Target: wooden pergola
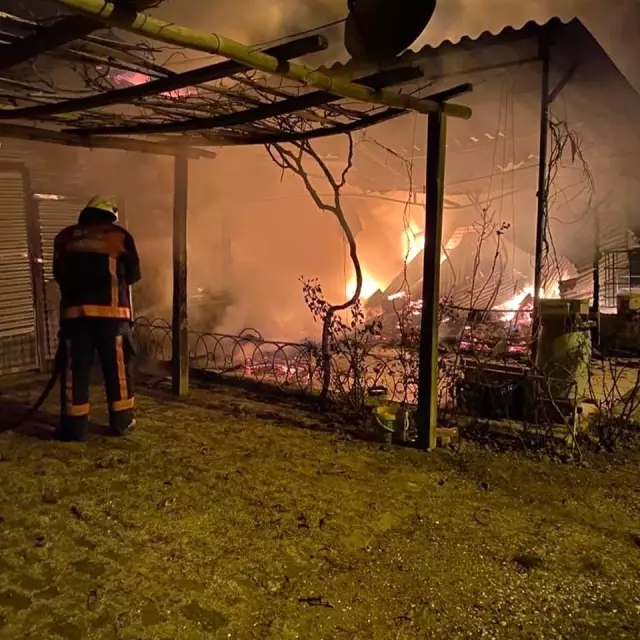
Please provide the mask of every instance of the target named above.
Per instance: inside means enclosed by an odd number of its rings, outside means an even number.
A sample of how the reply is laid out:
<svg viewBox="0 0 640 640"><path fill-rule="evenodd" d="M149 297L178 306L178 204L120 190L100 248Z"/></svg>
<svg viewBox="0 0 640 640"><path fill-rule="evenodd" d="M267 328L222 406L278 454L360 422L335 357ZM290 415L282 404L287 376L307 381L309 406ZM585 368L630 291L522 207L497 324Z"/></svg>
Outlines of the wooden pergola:
<svg viewBox="0 0 640 640"><path fill-rule="evenodd" d="M327 48L328 42L316 34L264 49L252 48L222 36L165 22L142 12L159 3L155 0L50 0L66 13L44 23L0 13L0 99L0 136L88 148L118 149L174 157L173 269L174 279L172 378L175 394L188 394L189 370L187 302L187 191L189 158L215 158L213 147L236 145L263 145L301 141L355 131L414 111L428 116L425 273L418 401L419 439L423 448L435 447L437 415L439 277L447 116L468 119L472 114L468 107L447 102L472 88L464 84L423 98L388 88L422 77L418 67L404 67L350 81L293 60ZM177 54L188 60L193 51L213 56L212 63L179 73L170 64ZM50 64L51 73L35 70L34 61ZM125 87L117 82L123 77L130 80Z"/></svg>

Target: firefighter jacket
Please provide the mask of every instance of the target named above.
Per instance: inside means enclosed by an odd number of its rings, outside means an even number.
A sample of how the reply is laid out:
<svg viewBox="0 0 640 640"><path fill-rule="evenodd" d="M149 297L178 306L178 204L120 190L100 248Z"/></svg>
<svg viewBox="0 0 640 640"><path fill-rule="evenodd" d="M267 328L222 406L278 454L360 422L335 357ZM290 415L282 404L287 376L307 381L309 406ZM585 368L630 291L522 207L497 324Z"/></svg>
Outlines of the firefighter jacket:
<svg viewBox="0 0 640 640"><path fill-rule="evenodd" d="M131 320L130 286L141 279L139 260L133 237L122 227L96 216L86 215L86 209L76 224L63 229L54 239L54 252L53 273L61 294L61 319L92 317Z"/></svg>

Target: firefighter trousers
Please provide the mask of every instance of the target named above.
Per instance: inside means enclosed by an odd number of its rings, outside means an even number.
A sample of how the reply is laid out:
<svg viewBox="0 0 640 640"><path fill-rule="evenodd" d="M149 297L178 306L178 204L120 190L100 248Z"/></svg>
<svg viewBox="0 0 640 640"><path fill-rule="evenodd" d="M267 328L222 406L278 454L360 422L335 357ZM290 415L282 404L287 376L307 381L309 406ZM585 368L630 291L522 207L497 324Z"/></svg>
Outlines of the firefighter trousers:
<svg viewBox="0 0 640 640"><path fill-rule="evenodd" d="M61 329L60 390L61 420L57 438L67 441L83 439L87 429L90 410L89 395L90 375L95 352L99 355L109 409L110 432L114 435L124 435L133 418L134 399L133 388L133 358L135 354L131 327L128 321L104 318L93 318L86 317L63 321Z"/></svg>

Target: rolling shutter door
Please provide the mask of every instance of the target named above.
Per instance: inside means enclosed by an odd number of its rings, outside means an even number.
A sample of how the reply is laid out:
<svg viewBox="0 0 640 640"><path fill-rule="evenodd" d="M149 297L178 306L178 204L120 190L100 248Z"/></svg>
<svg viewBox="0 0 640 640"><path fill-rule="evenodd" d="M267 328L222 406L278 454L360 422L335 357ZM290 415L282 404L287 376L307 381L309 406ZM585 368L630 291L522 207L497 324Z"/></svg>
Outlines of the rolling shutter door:
<svg viewBox="0 0 640 640"><path fill-rule="evenodd" d="M59 328L59 307L60 299L58 286L53 277L53 244L55 237L63 228L76 223L81 206L77 202L61 199L38 198L38 204L43 264L45 300L46 326L46 359L53 359L57 348L57 336Z"/></svg>
<svg viewBox="0 0 640 640"><path fill-rule="evenodd" d="M0 367L0 373L9 373L32 369L38 367L36 327L36 317L30 252L28 238L27 213L25 198L25 183L21 173L14 170L0 170Z"/></svg>

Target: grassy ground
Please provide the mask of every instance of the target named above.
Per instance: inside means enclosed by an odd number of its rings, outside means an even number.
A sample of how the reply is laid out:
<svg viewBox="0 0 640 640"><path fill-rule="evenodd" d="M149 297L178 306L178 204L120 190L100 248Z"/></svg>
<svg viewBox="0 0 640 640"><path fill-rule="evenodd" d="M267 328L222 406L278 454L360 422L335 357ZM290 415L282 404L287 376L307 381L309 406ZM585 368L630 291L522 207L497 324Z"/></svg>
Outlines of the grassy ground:
<svg viewBox="0 0 640 640"><path fill-rule="evenodd" d="M189 403L178 403L158 391L139 394L138 427L127 439L115 440L96 433L83 445L51 442L36 428L0 435L0 638L139 639L314 639L595 638L640 638L640 475L637 456L622 460L600 458L582 469L492 452L467 444L460 452L420 453L361 442L341 433L320 430L317 418L301 410L262 403L242 392L220 389L210 393L195 391ZM34 399L37 392L4 385L3 398ZM104 406L97 406L96 421L104 418Z"/></svg>

